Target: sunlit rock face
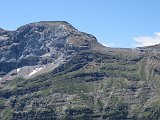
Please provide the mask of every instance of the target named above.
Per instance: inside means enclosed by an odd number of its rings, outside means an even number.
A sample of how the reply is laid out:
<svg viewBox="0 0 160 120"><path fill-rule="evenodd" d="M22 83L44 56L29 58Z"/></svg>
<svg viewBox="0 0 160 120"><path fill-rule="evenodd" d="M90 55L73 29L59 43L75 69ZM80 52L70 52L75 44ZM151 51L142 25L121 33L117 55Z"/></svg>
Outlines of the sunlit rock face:
<svg viewBox="0 0 160 120"><path fill-rule="evenodd" d="M6 31L2 29L0 29L0 72L1 76L2 76L11 71L15 69L20 68L25 66L46 65L44 64L52 63L60 57L63 56L64 59L73 53L76 53L81 50L87 49L91 49L93 43L96 43L96 39L94 36L84 33L80 32L73 27L69 23L61 21L52 22L42 21L44 22L40 22L28 24L20 27L15 31L11 32L12 31Z"/></svg>

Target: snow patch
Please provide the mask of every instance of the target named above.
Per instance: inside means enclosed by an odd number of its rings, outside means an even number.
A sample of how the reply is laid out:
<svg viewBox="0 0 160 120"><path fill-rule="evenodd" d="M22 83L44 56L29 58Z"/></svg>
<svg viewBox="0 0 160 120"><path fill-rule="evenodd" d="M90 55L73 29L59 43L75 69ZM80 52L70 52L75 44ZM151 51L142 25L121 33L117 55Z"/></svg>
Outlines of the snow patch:
<svg viewBox="0 0 160 120"><path fill-rule="evenodd" d="M34 30L36 31L33 32L37 33L42 34L42 32Z"/></svg>
<svg viewBox="0 0 160 120"><path fill-rule="evenodd" d="M21 69L22 68L17 68L17 74Z"/></svg>
<svg viewBox="0 0 160 120"><path fill-rule="evenodd" d="M36 73L41 70L42 70L42 67L38 68L36 68L28 75L30 76L34 75Z"/></svg>
<svg viewBox="0 0 160 120"><path fill-rule="evenodd" d="M2 79L0 76L0 81Z"/></svg>

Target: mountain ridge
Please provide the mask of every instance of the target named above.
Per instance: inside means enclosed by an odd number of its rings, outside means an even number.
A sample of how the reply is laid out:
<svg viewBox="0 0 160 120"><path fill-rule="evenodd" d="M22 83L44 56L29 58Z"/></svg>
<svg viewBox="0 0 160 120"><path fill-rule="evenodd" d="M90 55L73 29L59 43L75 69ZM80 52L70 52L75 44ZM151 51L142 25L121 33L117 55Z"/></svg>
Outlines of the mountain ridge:
<svg viewBox="0 0 160 120"><path fill-rule="evenodd" d="M69 50L70 54L73 52L77 52L81 49L90 49L91 45L90 39L93 43L97 42L95 37L91 35L84 33L80 32L68 23L63 21L44 21L42 22L31 23L20 27L10 36L7 36L5 40L2 40L1 48L0 61L1 59L0 64L4 64L0 66L2 66L8 63L13 65L9 68L4 71L3 72L1 68L2 75L5 72L9 72L14 69L20 68L24 66L34 66L40 64L40 65L47 64L46 62L53 63L58 57L59 55L65 53L66 55ZM3 37L4 39L4 34Z"/></svg>
<svg viewBox="0 0 160 120"><path fill-rule="evenodd" d="M160 119L160 108L159 104L160 100L160 87L160 64L159 45L148 47L130 49L116 48L111 48L101 45L94 36L77 30L68 23L64 22L48 22L31 23L20 27L14 32L2 34L3 39L0 39L0 115L0 119L11 120L25 120L29 119L38 120L100 120L152 120Z"/></svg>

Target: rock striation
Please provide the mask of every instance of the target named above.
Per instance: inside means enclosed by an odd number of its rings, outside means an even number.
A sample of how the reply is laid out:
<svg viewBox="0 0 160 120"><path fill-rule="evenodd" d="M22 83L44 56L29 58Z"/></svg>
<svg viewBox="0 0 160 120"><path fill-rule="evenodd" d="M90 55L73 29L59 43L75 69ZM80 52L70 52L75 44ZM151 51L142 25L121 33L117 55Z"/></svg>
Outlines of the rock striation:
<svg viewBox="0 0 160 120"><path fill-rule="evenodd" d="M94 46L92 45L97 42L95 37L91 35L84 33L80 32L68 23L67 22L55 21L56 22L48 21L42 21L44 22L40 22L28 24L20 27L15 31L11 32L0 29L0 61L0 75L3 76L9 72L10 72L15 69L24 67L25 66L36 66L45 65L49 63L53 63L55 61L60 57L63 56L64 59L69 58L71 54L76 53L82 50L86 49L90 49Z"/></svg>

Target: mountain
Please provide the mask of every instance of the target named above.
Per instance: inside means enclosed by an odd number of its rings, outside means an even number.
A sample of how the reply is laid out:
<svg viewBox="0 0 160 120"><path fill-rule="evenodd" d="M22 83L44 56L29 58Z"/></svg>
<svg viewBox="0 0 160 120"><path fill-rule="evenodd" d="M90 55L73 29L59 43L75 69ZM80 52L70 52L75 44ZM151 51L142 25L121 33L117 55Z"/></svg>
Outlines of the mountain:
<svg viewBox="0 0 160 120"><path fill-rule="evenodd" d="M48 71L53 69L58 64L62 62L67 58L65 57L71 57L71 54L75 54L80 51L83 50L88 49L92 49L94 43L97 43L96 38L91 35L84 33L80 32L70 25L69 23L65 22L60 22L56 21L58 22L41 22L28 24L21 27L16 30L13 35L9 37L6 31L6 33L5 34L3 29L2 32L2 36L0 52L0 66L1 76L5 76L1 79L9 80L18 75L27 78L32 76L30 73L35 70L36 72L36 70L45 69L40 71ZM49 68L47 67L46 69L46 64L47 64L50 63ZM10 72L10 74L6 73Z"/></svg>
<svg viewBox="0 0 160 120"><path fill-rule="evenodd" d="M32 23L20 27L14 31L9 31L0 29L0 118L6 120L65 120L156 120L160 119L160 103L160 57L159 53L160 49L160 45L149 46L145 47L131 49L115 48L108 48L100 44L94 36L77 30L73 26L66 22L62 21L44 21L40 22Z"/></svg>

